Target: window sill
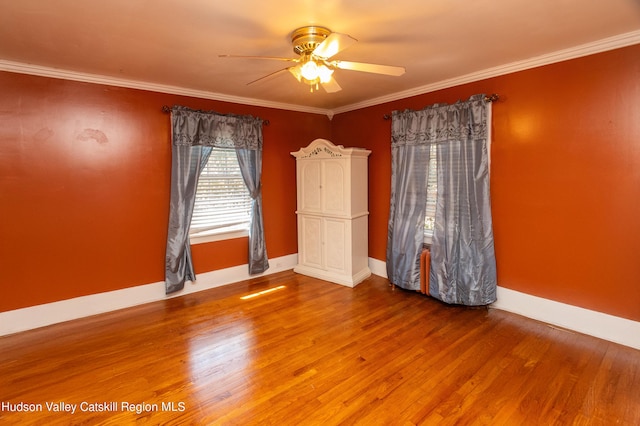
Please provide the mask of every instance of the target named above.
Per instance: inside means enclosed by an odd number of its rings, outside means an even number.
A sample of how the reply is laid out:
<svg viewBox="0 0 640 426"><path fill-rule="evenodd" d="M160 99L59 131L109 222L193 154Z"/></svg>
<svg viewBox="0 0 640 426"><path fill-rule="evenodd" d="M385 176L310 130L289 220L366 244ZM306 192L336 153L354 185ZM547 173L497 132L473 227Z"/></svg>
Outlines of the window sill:
<svg viewBox="0 0 640 426"><path fill-rule="evenodd" d="M203 232L198 234L194 234L189 237L191 245L194 245L211 242L246 237L249 235L249 230L246 228L231 228L233 229L219 230L215 231Z"/></svg>

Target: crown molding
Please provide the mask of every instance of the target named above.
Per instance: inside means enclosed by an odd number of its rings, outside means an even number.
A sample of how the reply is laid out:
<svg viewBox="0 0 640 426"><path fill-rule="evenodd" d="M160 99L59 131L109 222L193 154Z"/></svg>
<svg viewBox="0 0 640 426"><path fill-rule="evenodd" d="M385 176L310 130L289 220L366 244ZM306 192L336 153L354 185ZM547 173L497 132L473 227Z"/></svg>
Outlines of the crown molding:
<svg viewBox="0 0 640 426"><path fill-rule="evenodd" d="M252 98L233 96L212 92L192 89L176 86L158 84L135 80L124 79L96 74L84 73L17 62L0 60L0 71L5 71L24 74L90 83L143 90L220 101L262 107L327 115L332 112L325 109L309 107L293 104L274 102Z"/></svg>
<svg viewBox="0 0 640 426"><path fill-rule="evenodd" d="M337 114L394 101L456 86L529 69L590 55L628 46L640 43L640 30L638 30L570 48L483 70L403 91L334 109L332 113Z"/></svg>
<svg viewBox="0 0 640 426"><path fill-rule="evenodd" d="M218 93L147 82L65 70L4 60L0 60L0 71L5 71L54 78L122 87L233 103L325 115L332 119L334 115L398 100L460 85L550 64L603 52L640 43L640 30L637 30L566 49L487 69L399 92L332 109L325 109L285 103L274 102L252 98L233 96Z"/></svg>

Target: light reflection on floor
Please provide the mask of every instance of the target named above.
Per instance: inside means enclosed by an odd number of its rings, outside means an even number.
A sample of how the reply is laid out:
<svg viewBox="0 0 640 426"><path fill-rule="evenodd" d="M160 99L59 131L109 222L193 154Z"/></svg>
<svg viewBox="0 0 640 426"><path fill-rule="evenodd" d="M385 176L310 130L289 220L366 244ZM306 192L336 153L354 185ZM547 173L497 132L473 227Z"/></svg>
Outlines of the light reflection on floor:
<svg viewBox="0 0 640 426"><path fill-rule="evenodd" d="M286 286L282 285L280 286L279 286L260 291L244 296L240 297L240 299L245 300L246 300L266 294L271 293L271 292L286 288Z"/></svg>

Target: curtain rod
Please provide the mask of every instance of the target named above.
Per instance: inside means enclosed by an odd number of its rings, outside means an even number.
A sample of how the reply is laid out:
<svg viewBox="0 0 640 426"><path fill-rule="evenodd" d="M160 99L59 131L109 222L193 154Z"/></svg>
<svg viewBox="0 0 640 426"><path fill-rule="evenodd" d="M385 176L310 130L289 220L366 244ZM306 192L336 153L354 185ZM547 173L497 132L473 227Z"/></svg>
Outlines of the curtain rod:
<svg viewBox="0 0 640 426"><path fill-rule="evenodd" d="M487 102L494 102L498 100L499 100L499 95L494 93L495 94L493 94L486 96L485 95L484 101ZM393 117L391 115L387 114L386 114L383 116L384 120L389 120Z"/></svg>
<svg viewBox="0 0 640 426"><path fill-rule="evenodd" d="M163 105L162 108L161 108L164 113L170 113L171 111L171 107L167 106L168 105ZM263 124L266 126L268 126L270 123L270 121L268 120L263 120Z"/></svg>

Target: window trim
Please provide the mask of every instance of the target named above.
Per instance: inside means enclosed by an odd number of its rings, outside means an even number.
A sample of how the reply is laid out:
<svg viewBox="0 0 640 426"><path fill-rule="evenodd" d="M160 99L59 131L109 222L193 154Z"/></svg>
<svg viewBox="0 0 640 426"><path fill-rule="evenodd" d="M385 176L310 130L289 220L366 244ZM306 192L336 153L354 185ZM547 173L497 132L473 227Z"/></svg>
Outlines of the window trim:
<svg viewBox="0 0 640 426"><path fill-rule="evenodd" d="M248 227L237 227L231 227L219 229L211 231L206 231L191 235L189 236L191 245L195 245L205 243L240 238L249 236L249 231Z"/></svg>

